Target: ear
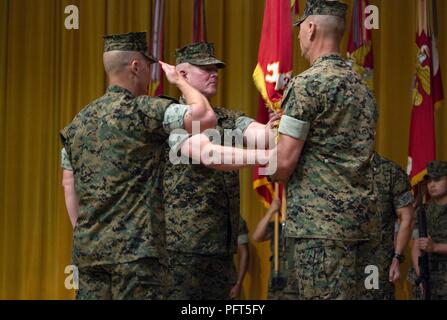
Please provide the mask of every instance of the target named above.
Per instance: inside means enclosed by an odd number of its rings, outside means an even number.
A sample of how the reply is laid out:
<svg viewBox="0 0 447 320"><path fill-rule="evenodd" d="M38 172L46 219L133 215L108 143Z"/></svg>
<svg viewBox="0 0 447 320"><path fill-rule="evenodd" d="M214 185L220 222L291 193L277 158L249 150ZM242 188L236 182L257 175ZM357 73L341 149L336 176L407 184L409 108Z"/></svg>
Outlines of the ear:
<svg viewBox="0 0 447 320"><path fill-rule="evenodd" d="M317 27L317 25L315 23L311 22L309 22L309 27L308 32L309 40L314 40L316 35Z"/></svg>
<svg viewBox="0 0 447 320"><path fill-rule="evenodd" d="M187 72L185 70L182 70L178 72L182 75L182 77L186 79L187 77Z"/></svg>
<svg viewBox="0 0 447 320"><path fill-rule="evenodd" d="M138 73L139 69L141 68L140 63L138 60L133 60L130 65L131 69L131 72L135 74Z"/></svg>

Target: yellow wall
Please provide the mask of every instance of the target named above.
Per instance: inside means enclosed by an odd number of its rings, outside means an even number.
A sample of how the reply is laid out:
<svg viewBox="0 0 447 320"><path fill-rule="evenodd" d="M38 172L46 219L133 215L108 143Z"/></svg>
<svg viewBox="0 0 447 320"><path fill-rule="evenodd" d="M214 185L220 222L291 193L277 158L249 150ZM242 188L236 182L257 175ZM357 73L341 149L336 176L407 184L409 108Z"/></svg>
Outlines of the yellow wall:
<svg viewBox="0 0 447 320"><path fill-rule="evenodd" d="M106 86L102 63L102 34L150 30L152 0L0 0L0 295L0 299L49 299L72 298L72 293L64 288L64 267L70 263L71 229L64 206L59 165L60 144L57 132L69 122L82 106L102 94ZM415 9L412 0L370 0L380 8L380 30L374 31L375 77L376 94L381 110L377 143L378 151L402 165L406 165L412 82L414 67ZM264 7L264 0L207 0L208 41L216 43L217 55L227 63L227 67L220 75L220 89L214 103L243 111L254 118L257 108L257 95L251 77L256 61ZM191 41L192 0L166 0L166 61L174 63L174 49ZM252 254L250 270L244 285L244 296L252 299L265 298L269 266L269 244L257 245L251 243ZM241 211L251 231L264 212L251 190L251 171L244 171L241 176ZM447 160L447 110L441 106L437 115L438 157ZM447 27L445 19L440 19L439 48L444 77L444 92L447 86ZM64 7L70 4L78 5L80 12L80 31L64 30ZM303 71L307 66L299 55L297 35L294 31L295 72ZM447 16L447 1L439 1L440 16ZM170 86L166 94L176 97L178 93ZM346 48L347 36L342 47ZM300 1L302 10L305 1Z"/></svg>

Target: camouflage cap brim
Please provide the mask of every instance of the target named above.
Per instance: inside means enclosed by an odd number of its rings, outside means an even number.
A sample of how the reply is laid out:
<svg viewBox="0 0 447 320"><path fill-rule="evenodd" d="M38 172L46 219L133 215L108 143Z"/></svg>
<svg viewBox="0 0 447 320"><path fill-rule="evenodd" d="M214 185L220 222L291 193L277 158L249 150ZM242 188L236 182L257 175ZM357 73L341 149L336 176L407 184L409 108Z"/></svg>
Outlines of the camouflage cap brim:
<svg viewBox="0 0 447 320"><path fill-rule="evenodd" d="M427 180L440 178L446 175L429 174L427 174L424 176L424 180Z"/></svg>
<svg viewBox="0 0 447 320"><path fill-rule="evenodd" d="M302 23L309 17L305 15L304 15L300 17L299 18L299 19L294 22L293 26L295 27L299 27L301 23Z"/></svg>
<svg viewBox="0 0 447 320"><path fill-rule="evenodd" d="M185 46L176 50L176 65L183 63L189 63L197 66L216 65L220 69L225 68L225 64L221 61L216 58L214 52L214 46L212 43L202 42L197 43L193 43Z"/></svg>
<svg viewBox="0 0 447 320"><path fill-rule="evenodd" d="M193 65L199 66L216 65L218 69L222 69L226 67L225 63L224 63L216 58L209 57L211 58L201 59L191 59L186 62L188 62Z"/></svg>
<svg viewBox="0 0 447 320"><path fill-rule="evenodd" d="M149 59L151 63L158 63L159 59L156 58L151 55L146 51L147 52L141 52L145 57Z"/></svg>
<svg viewBox="0 0 447 320"><path fill-rule="evenodd" d="M430 179L434 179L441 178L447 176L447 173L429 173L424 176L424 180Z"/></svg>

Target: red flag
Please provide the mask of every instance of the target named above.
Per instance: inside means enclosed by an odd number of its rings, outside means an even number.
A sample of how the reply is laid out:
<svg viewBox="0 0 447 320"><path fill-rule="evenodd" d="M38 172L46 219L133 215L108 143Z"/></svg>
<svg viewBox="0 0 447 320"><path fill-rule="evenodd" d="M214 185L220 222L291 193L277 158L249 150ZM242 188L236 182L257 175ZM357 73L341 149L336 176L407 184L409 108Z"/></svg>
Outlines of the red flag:
<svg viewBox="0 0 447 320"><path fill-rule="evenodd" d="M164 34L164 10L165 0L156 0L155 5L153 21L152 34L152 44L151 53L154 58L158 59L163 60ZM163 81L163 71L158 63L151 64L151 76L149 88L149 96L158 96L162 95L164 90Z"/></svg>
<svg viewBox="0 0 447 320"><path fill-rule="evenodd" d="M372 92L374 88L373 81L373 72L374 64L373 59L372 36L370 29L365 28L364 22L366 17L365 13L365 9L368 5L368 0L354 0L353 12L350 35L349 40L347 54L351 62L352 67L356 72L360 74Z"/></svg>
<svg viewBox="0 0 447 320"><path fill-rule="evenodd" d="M437 17L436 1L424 0L417 0L418 14L418 29L416 37L417 54L416 67L416 72L413 91L413 106L411 118L409 149L409 160L407 169L413 186L420 182L426 173L426 167L429 162L436 159L435 118L435 104L443 99L442 82L439 58L436 41L436 20L430 19Z"/></svg>
<svg viewBox="0 0 447 320"><path fill-rule="evenodd" d="M257 120L262 123L267 123L269 118L269 111L266 107L275 111L279 111L284 90L291 78L293 65L292 30L292 20L291 5L295 2L272 0L266 0L263 25L258 56L258 63L253 75L254 82L262 97L259 107L257 116ZM254 168L253 173L254 182L253 187L266 207L269 207L274 195L274 186L264 177L259 175L258 168Z"/></svg>
<svg viewBox="0 0 447 320"><path fill-rule="evenodd" d="M193 43L202 42L207 42L206 26L205 9L205 5L204 0L194 0L194 8L193 31Z"/></svg>

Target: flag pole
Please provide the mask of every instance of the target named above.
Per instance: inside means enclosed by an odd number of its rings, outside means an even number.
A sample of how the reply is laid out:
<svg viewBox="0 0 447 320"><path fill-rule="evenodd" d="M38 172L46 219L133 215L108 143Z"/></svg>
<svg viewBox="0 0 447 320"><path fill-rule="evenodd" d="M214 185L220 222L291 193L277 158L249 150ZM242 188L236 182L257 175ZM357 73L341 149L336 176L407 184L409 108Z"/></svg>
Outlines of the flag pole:
<svg viewBox="0 0 447 320"><path fill-rule="evenodd" d="M279 219L280 211L276 211L274 217L274 229L275 227L274 234L274 275L276 278L279 274ZM279 200L279 183L275 182L275 200Z"/></svg>

